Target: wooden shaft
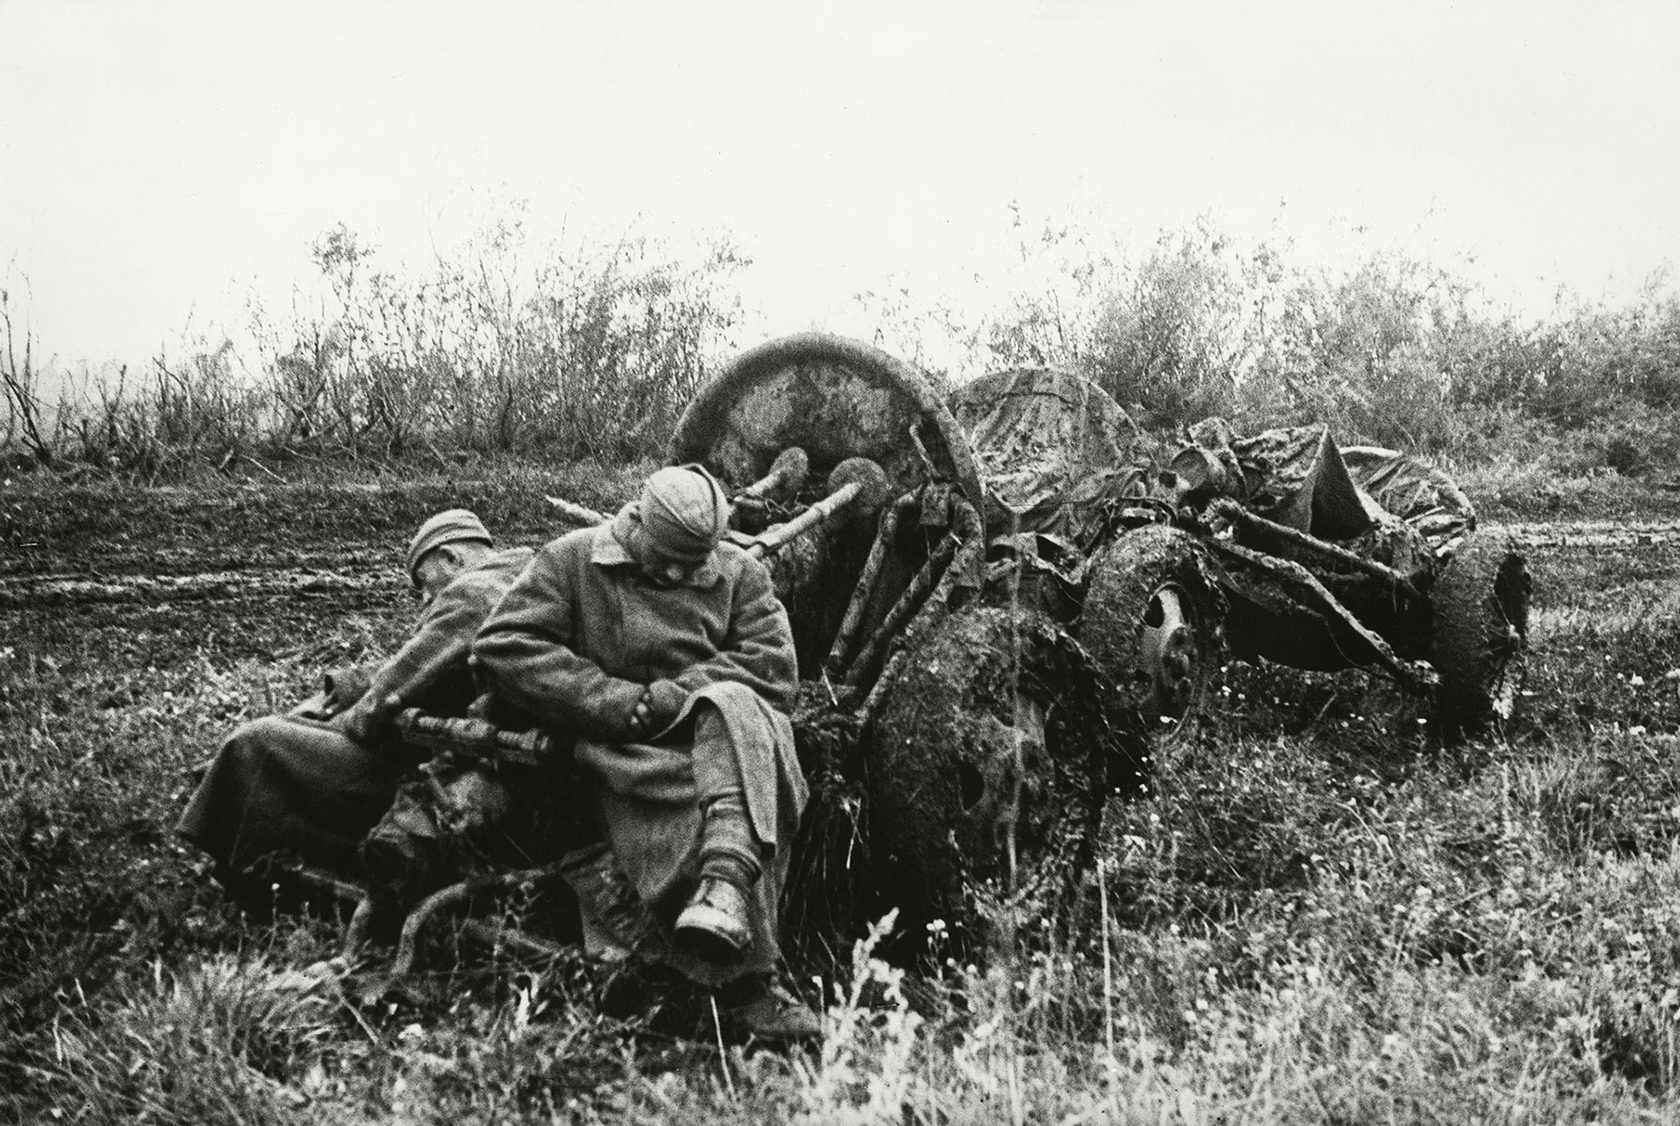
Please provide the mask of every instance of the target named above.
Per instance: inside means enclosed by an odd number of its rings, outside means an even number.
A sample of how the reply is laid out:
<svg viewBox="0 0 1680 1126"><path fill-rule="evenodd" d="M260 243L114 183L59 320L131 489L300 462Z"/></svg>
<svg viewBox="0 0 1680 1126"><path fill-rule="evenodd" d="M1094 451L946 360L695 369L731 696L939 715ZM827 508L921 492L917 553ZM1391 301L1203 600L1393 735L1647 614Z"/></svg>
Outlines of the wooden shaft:
<svg viewBox="0 0 1680 1126"><path fill-rule="evenodd" d="M799 447L790 447L775 459L766 476L751 484L741 491L740 496L754 498L763 498L774 492L778 492L791 485L795 491L803 481L808 471L808 459Z"/></svg>
<svg viewBox="0 0 1680 1126"><path fill-rule="evenodd" d="M1276 541L1309 552L1397 587L1411 595L1417 593L1411 580L1399 571L1334 544L1328 543L1312 535L1270 520L1249 511L1230 499L1221 499L1210 506L1212 512L1257 534L1271 537Z"/></svg>
<svg viewBox="0 0 1680 1126"><path fill-rule="evenodd" d="M1247 547L1212 537L1204 542L1216 554L1266 572L1274 578L1295 588L1309 608L1317 610L1331 627L1340 626L1345 632L1341 641L1351 640L1364 645L1371 659L1385 669L1402 688L1424 697L1436 689L1439 679L1438 672L1425 661L1405 661L1399 658L1385 639L1362 623L1303 565L1295 561L1271 556Z"/></svg>
<svg viewBox="0 0 1680 1126"><path fill-rule="evenodd" d="M882 652L898 638L904 627L919 610L952 559L959 542L954 534L947 533L934 552L924 563L897 601L890 609L856 656L856 668L867 669L879 660ZM843 679L850 682L850 669Z"/></svg>
<svg viewBox="0 0 1680 1126"><path fill-rule="evenodd" d="M760 559L775 553L787 544L828 519L836 512L848 505L862 492L863 484L854 480L842 486L833 493L812 505L792 520L769 528L755 539L747 552Z"/></svg>
<svg viewBox="0 0 1680 1126"><path fill-rule="evenodd" d="M887 554L895 542L902 512L912 502L908 495L890 507L878 526L877 533L862 571L856 583L844 617L824 664L825 673L836 680L841 679L847 662L852 656L863 617Z"/></svg>

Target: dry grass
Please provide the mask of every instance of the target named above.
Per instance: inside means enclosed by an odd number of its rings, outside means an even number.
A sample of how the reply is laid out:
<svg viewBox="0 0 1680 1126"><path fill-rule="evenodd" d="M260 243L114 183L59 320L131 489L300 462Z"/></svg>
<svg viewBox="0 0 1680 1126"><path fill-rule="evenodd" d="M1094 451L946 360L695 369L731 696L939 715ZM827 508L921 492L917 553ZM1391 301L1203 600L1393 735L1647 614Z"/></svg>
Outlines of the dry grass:
<svg viewBox="0 0 1680 1126"><path fill-rule="evenodd" d="M1214 718L1162 750L1150 794L1107 810L1101 865L1063 928L1011 919L1018 941L981 967L948 962L909 973L874 956L879 934L819 988L830 1037L819 1054L789 1058L673 1041L648 1026L601 1017L593 978L577 965L518 969L438 950L418 1004L354 1007L299 971L335 951L330 923L258 923L234 913L167 834L190 765L230 726L301 693L322 663L392 645L408 612L399 591L304 640L293 617L242 613L235 632L215 608L144 608L33 628L0 643L0 1057L8 1110L69 1121L565 1121L1038 1122L1665 1122L1680 1109L1680 854L1680 660L1670 552L1658 547L1609 554L1554 552L1535 558L1543 593L1527 723L1510 743L1441 750L1426 740L1418 709L1375 680L1232 666ZM515 520L517 491L545 486L512 478L496 512ZM350 495L315 491L288 501L342 505Z"/></svg>
<svg viewBox="0 0 1680 1126"><path fill-rule="evenodd" d="M875 341L955 382L1022 363L1062 365L1092 377L1147 426L1162 431L1218 413L1251 430L1282 423L1326 422L1347 442L1374 442L1426 454L1452 467L1497 511L1569 516L1652 501L1649 485L1675 482L1680 441L1680 295L1660 276L1624 308L1562 303L1544 318L1516 318L1450 269L1397 251L1378 251L1338 274L1305 266L1288 245L1234 237L1204 219L1131 247L1080 225L1033 224L1016 219L1015 269L973 301L899 286L858 296L880 326ZM693 388L743 346L737 277L751 266L724 236L687 247L632 237L610 245L541 244L525 234L519 207L511 206L425 267L397 270L347 228L325 232L310 249L327 296L317 308L254 309L259 353L240 358L222 336L202 333L109 379L79 377L61 402L41 398L43 357L74 342L36 341L28 328L25 286L0 307L0 452L19 464L168 481L209 465L235 474L301 458L430 466L463 450L616 461L658 456Z"/></svg>

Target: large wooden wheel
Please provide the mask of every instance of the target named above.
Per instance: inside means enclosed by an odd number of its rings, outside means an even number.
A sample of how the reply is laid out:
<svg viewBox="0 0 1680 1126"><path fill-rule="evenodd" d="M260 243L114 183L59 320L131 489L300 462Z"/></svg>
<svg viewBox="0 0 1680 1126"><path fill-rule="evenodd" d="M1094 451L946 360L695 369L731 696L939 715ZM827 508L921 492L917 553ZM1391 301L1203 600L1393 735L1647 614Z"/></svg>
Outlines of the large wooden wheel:
<svg viewBox="0 0 1680 1126"><path fill-rule="evenodd" d="M700 462L735 489L764 477L779 454L792 447L802 448L810 460L810 480L820 483L837 464L854 457L867 457L881 466L899 496L935 479L958 487L978 509L981 504L981 486L966 439L928 378L906 363L874 347L835 335L813 332L779 338L745 352L699 390L680 419L668 450L672 463Z"/></svg>

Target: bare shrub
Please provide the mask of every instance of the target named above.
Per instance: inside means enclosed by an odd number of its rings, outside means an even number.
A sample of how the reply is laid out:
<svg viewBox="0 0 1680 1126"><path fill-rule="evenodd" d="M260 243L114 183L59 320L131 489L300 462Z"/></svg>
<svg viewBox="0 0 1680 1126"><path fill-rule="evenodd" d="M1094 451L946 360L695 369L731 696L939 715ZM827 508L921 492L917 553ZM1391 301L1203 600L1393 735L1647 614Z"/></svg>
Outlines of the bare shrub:
<svg viewBox="0 0 1680 1126"><path fill-rule="evenodd" d="M14 322L10 288L0 287L0 328L4 333L4 340L0 342L0 396L6 404L6 431L0 442L0 450L11 447L20 440L27 452L40 464L49 464L55 459L49 433L43 430L42 408L38 393L38 373L34 352L35 338L26 321L21 330Z"/></svg>
<svg viewBox="0 0 1680 1126"><path fill-rule="evenodd" d="M1074 222L1032 224L1014 211L1012 270L993 287L988 305L963 314L943 294L925 298L902 285L859 297L884 323L884 343L907 355L956 355L958 374L968 377L1010 366L1049 364L1073 368L1094 379L1149 428L1167 429L1219 413L1246 429L1322 421L1346 440L1406 448L1460 467L1489 466L1502 459L1547 475L1587 475L1609 469L1657 475L1675 463L1680 431L1680 296L1660 273L1627 308L1560 305L1550 316L1529 320L1505 310L1455 269L1402 249L1378 249L1342 271L1305 267L1288 241L1234 238L1206 219L1163 233L1138 254Z"/></svg>
<svg viewBox="0 0 1680 1126"><path fill-rule="evenodd" d="M1126 274L1119 288L1103 297L1086 366L1102 386L1124 404L1137 404L1144 425L1160 426L1233 411L1237 387L1260 339L1249 321L1247 263L1234 253L1227 240L1203 221L1186 230L1162 235L1146 257Z"/></svg>
<svg viewBox="0 0 1680 1126"><path fill-rule="evenodd" d="M1673 411L1680 403L1680 295L1664 291L1665 275L1651 277L1639 300L1626 308L1576 307L1559 319L1556 360L1530 393L1539 412L1564 428L1583 428L1618 412L1619 407L1632 403L1657 411Z"/></svg>
<svg viewBox="0 0 1680 1126"><path fill-rule="evenodd" d="M727 243L717 242L688 257L651 239L634 236L606 246L566 246L529 240L516 212L491 224L418 275L375 270L376 253L343 226L322 236L312 250L331 295L319 315L301 315L295 305L289 323L258 325L267 349L277 436L283 441L396 455L421 442L481 451L536 450L558 457L622 461L655 453L734 324L738 312L722 283L745 263Z"/></svg>

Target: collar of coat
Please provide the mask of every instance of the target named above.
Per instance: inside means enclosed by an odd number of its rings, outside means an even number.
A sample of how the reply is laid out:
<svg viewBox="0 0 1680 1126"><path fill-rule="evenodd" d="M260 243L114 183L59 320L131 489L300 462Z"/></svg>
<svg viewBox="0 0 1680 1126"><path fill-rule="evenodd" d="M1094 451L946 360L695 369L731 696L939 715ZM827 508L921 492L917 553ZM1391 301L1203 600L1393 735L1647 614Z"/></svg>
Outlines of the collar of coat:
<svg viewBox="0 0 1680 1126"><path fill-rule="evenodd" d="M609 522L596 527L591 554L591 563L603 567L638 567L635 560L613 532L613 524ZM711 556L684 581L679 585L699 589L709 588L721 577L715 549Z"/></svg>

